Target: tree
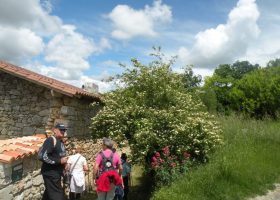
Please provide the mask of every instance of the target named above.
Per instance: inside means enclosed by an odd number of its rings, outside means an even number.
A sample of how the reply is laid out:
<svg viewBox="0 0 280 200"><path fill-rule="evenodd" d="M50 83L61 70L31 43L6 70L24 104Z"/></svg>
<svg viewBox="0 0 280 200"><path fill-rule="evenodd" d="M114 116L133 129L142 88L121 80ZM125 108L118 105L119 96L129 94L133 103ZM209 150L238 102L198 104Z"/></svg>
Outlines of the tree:
<svg viewBox="0 0 280 200"><path fill-rule="evenodd" d="M231 65L232 72L232 76L234 79L238 79L238 80L242 78L243 76L260 68L261 67L257 64L253 65L249 62L247 61L237 61Z"/></svg>
<svg viewBox="0 0 280 200"><path fill-rule="evenodd" d="M266 116L270 116L277 119L280 108L280 67L274 67L272 68L266 68L257 70L252 73L245 76L238 81L230 93L232 108L242 112L248 114L253 117L260 118L260 119Z"/></svg>
<svg viewBox="0 0 280 200"><path fill-rule="evenodd" d="M258 64L252 65L250 62L246 61L237 61L231 65L227 64L225 64L219 65L217 69L215 69L213 76L206 79L205 82L203 89L205 92L208 91L214 91L216 95L217 101L217 109L218 111L227 112L229 111L231 107L231 103L232 103L230 98L229 95L230 94L232 89L238 80L242 79L245 75L250 73L260 68Z"/></svg>
<svg viewBox="0 0 280 200"><path fill-rule="evenodd" d="M104 99L105 106L92 120L92 137L97 138L107 136L112 138L120 145L124 145L125 141L129 142L133 161L137 162L146 163L148 168L152 157L156 151L161 151L164 147L168 146L170 150L170 154L179 159L184 152L189 152L194 160L205 161L210 151L221 142L220 129L213 116L209 115L201 101L185 89L181 75L174 73L171 69L174 60L164 62L159 51L152 55L157 58L148 65L144 65L136 59L131 60L133 66L129 67L125 66L125 72L115 77L121 85L126 87L119 87L115 91L105 94Z"/></svg>
<svg viewBox="0 0 280 200"><path fill-rule="evenodd" d="M182 79L184 86L187 90L191 91L196 88L201 84L202 80L202 79L201 75L194 75L194 73L191 67L189 66L184 69L184 73L182 75Z"/></svg>
<svg viewBox="0 0 280 200"><path fill-rule="evenodd" d="M278 58L274 60L270 60L267 64L267 66L268 68L273 67L280 67L280 59Z"/></svg>

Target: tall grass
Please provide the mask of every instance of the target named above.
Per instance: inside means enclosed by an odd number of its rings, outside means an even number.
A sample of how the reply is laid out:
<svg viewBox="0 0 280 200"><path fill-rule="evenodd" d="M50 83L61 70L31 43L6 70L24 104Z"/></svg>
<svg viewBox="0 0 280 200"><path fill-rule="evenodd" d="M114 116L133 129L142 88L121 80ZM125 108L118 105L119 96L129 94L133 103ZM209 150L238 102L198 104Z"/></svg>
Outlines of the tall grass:
<svg viewBox="0 0 280 200"><path fill-rule="evenodd" d="M210 162L193 170L184 176L169 187L165 187L156 192L152 199L157 200L239 200L265 193L266 189L272 189L275 182L280 182L280 122L247 120L236 117L219 118L224 131L224 145L217 150L210 158Z"/></svg>

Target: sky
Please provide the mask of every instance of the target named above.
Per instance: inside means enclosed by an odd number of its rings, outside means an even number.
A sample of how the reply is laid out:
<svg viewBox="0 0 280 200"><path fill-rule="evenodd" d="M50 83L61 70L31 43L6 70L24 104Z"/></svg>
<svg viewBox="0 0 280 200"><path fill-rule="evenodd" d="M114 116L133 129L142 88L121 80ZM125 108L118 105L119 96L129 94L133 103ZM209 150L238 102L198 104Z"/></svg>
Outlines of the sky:
<svg viewBox="0 0 280 200"><path fill-rule="evenodd" d="M280 58L280 0L143 0L139 1L133 0L32 0L0 0L0 59L34 71L39 73L79 87L86 83L94 83L98 85L101 93L111 90L113 87L110 83L102 82L102 80L122 72L123 68L119 66L119 63L130 65L131 58L136 58L143 63L149 63L153 58L149 55L153 52L152 47L161 47L162 51L167 57L178 56L173 71L182 72L182 67L192 64L194 73L204 76L211 76L215 68L220 64L231 64L236 61L247 60L253 64L257 63L264 67L270 59Z"/></svg>

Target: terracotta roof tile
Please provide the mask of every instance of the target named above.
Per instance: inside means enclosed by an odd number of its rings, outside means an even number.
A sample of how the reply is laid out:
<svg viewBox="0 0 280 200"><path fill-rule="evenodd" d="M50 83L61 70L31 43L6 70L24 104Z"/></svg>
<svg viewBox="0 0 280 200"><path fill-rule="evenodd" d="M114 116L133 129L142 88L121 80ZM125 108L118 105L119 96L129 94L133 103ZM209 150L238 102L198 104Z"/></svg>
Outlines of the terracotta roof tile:
<svg viewBox="0 0 280 200"><path fill-rule="evenodd" d="M87 97L93 99L97 101L101 101L101 97L100 94L94 94L87 92L80 88L62 82L40 74L31 71L11 64L3 61L0 61L0 70L23 79L30 81L39 85L41 85L50 89L52 89L58 92L72 97L73 96L82 96Z"/></svg>
<svg viewBox="0 0 280 200"><path fill-rule="evenodd" d="M14 157L16 159L23 157L24 157L24 153L17 151L4 151L3 153L4 155L8 155Z"/></svg>
<svg viewBox="0 0 280 200"><path fill-rule="evenodd" d="M0 155L0 162L3 163L10 163L16 159L12 156L1 154Z"/></svg>
<svg viewBox="0 0 280 200"><path fill-rule="evenodd" d="M0 140L0 163L10 163L17 159L22 158L28 157L28 156L36 154L46 138L45 134L37 134L33 136L28 136L11 139L4 140Z"/></svg>

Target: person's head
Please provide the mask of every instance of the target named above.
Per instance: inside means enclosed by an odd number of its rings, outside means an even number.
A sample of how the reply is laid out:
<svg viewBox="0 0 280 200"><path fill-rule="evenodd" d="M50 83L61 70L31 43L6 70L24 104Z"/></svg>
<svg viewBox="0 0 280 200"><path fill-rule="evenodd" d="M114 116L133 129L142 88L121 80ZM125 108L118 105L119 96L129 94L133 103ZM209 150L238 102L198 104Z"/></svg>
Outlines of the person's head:
<svg viewBox="0 0 280 200"><path fill-rule="evenodd" d="M76 145L73 149L75 153L81 153L82 151L82 147L77 145L77 147Z"/></svg>
<svg viewBox="0 0 280 200"><path fill-rule="evenodd" d="M126 153L122 153L121 155L121 159L124 161L128 160L127 159L127 157Z"/></svg>
<svg viewBox="0 0 280 200"><path fill-rule="evenodd" d="M61 139L67 135L66 133L67 129L64 124L60 123L58 123L54 126L53 130L55 138L56 137L59 139Z"/></svg>
<svg viewBox="0 0 280 200"><path fill-rule="evenodd" d="M102 142L103 146L102 144L104 150L110 148L108 149L112 149L113 145L113 143L111 139L107 138L103 138L103 144Z"/></svg>

